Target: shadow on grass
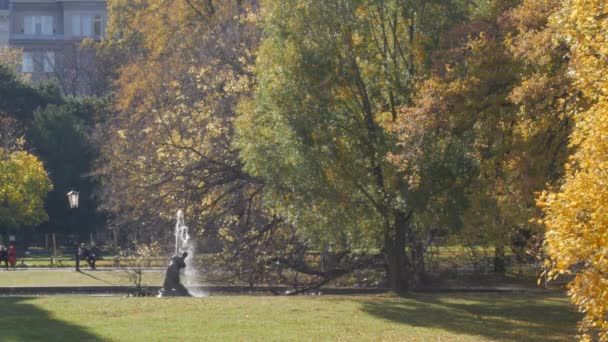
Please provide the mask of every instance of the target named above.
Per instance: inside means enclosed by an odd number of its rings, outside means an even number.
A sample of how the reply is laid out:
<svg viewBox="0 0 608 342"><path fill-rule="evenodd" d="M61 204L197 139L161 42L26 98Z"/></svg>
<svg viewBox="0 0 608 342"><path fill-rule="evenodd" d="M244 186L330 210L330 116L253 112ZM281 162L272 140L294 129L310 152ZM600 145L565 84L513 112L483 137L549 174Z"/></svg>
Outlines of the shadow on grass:
<svg viewBox="0 0 608 342"><path fill-rule="evenodd" d="M0 340L5 341L102 341L103 339L88 331L84 328L70 323L59 320L53 317L51 313L26 302L34 297L0 297ZM83 320L92 318L82 317Z"/></svg>
<svg viewBox="0 0 608 342"><path fill-rule="evenodd" d="M116 285L112 283L88 273L81 270L80 272L81 274L89 277L104 283L111 285Z"/></svg>
<svg viewBox="0 0 608 342"><path fill-rule="evenodd" d="M575 339L576 323L579 318L575 308L558 296L533 295L483 294L455 294L439 295L413 295L393 298L385 301L362 300L362 310L372 315L395 322L418 327L425 327L504 341L570 341Z"/></svg>

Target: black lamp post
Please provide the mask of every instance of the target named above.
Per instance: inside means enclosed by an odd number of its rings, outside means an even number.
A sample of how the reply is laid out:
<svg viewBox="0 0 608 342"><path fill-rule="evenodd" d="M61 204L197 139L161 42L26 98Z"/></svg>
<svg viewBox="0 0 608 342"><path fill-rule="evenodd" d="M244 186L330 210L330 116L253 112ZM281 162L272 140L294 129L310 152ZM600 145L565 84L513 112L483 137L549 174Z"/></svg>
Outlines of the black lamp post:
<svg viewBox="0 0 608 342"><path fill-rule="evenodd" d="M67 193L67 195L69 204L71 209L73 209L78 208L79 200L79 192L72 190ZM80 254L78 242L77 240L75 243L75 269L78 273L80 271L79 268Z"/></svg>

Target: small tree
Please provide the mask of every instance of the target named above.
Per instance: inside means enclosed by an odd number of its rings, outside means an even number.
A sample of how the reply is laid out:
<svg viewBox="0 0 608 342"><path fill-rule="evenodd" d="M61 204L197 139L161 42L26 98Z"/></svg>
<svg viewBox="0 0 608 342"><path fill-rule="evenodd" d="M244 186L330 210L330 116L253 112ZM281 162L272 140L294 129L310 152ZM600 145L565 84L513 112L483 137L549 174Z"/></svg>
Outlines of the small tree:
<svg viewBox="0 0 608 342"><path fill-rule="evenodd" d="M33 226L46 221L48 217L44 207L44 200L48 192L52 190L52 185L48 178L47 174L42 163L37 157L24 151L16 151L12 152L0 147L0 227L12 229L16 229L25 226Z"/></svg>
<svg viewBox="0 0 608 342"><path fill-rule="evenodd" d="M18 49L10 48L6 46L0 46L0 64L4 65L4 66L14 74L17 75L20 70L21 63L22 57L22 50Z"/></svg>
<svg viewBox="0 0 608 342"><path fill-rule="evenodd" d="M131 282L135 286L131 293L135 296L145 296L149 293L145 288L146 284L143 283L143 275L146 269L150 268L154 256L157 256L160 250L158 241L148 244L139 244L134 242L136 249L136 254L134 259L129 262L127 269L127 273Z"/></svg>

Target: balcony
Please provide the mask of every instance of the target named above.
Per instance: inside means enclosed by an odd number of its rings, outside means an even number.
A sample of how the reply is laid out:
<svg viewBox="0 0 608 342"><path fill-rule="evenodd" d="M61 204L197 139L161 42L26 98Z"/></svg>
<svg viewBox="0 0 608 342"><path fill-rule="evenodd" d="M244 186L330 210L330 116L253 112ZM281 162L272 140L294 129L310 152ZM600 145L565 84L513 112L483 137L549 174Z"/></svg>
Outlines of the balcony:
<svg viewBox="0 0 608 342"><path fill-rule="evenodd" d="M39 34L33 34L15 33L11 33L9 39L12 41L20 40L27 41L35 41L33 40L40 41L40 40L47 41L60 41L65 40L64 35L62 34L45 35Z"/></svg>

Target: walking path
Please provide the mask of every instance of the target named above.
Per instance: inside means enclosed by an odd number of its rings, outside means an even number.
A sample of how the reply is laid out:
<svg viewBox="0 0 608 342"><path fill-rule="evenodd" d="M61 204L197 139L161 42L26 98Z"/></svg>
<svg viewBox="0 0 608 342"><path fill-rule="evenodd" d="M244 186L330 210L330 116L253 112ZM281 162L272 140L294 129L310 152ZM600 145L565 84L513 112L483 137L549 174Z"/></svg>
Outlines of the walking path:
<svg viewBox="0 0 608 342"><path fill-rule="evenodd" d="M73 294L126 294L132 292L134 288L128 280L121 280L122 274L126 274L127 268L102 267L92 270L83 266L79 274L71 267L50 268L46 267L24 267L13 269L0 269L4 281L0 282L0 295L18 295ZM417 288L412 292L428 293L550 293L554 290L506 284L502 286L470 286L454 285L432 286ZM295 291L292 287L282 286L258 286L202 285L193 287L194 291L203 293L222 294L288 294ZM341 287L324 287L320 289L309 290L307 294L374 294L391 292L389 288ZM165 267L150 267L145 270L151 276L145 281L149 284L161 285ZM161 286L149 286L145 288L151 293L156 293ZM31 277L23 271L32 272ZM15 274L15 277L11 277L11 273Z"/></svg>
<svg viewBox="0 0 608 342"><path fill-rule="evenodd" d="M59 271L57 272L66 271L74 272L75 270L74 266L67 267L17 267L13 269L9 268L0 268L0 272L7 271L5 272L22 271ZM129 269L129 267L98 267L94 270L92 270L86 266L82 266L81 270L89 272L102 271L119 271L123 272ZM147 267L142 269L146 271L165 271L167 267Z"/></svg>
<svg viewBox="0 0 608 342"><path fill-rule="evenodd" d="M23 295L34 294L38 295L57 294L127 294L134 291L134 286L28 286L18 287L0 287L0 295ZM191 292L211 294L289 294L295 289L285 286L254 286L201 285L187 287ZM477 287L443 288L437 287L433 288L416 289L411 292L418 293L516 293L545 294L553 293L553 290L539 289L530 289L511 287ZM388 293L391 289L386 288L330 287L312 290L302 294L317 295L354 295L377 294ZM150 293L157 293L161 286L146 286L145 289Z"/></svg>

